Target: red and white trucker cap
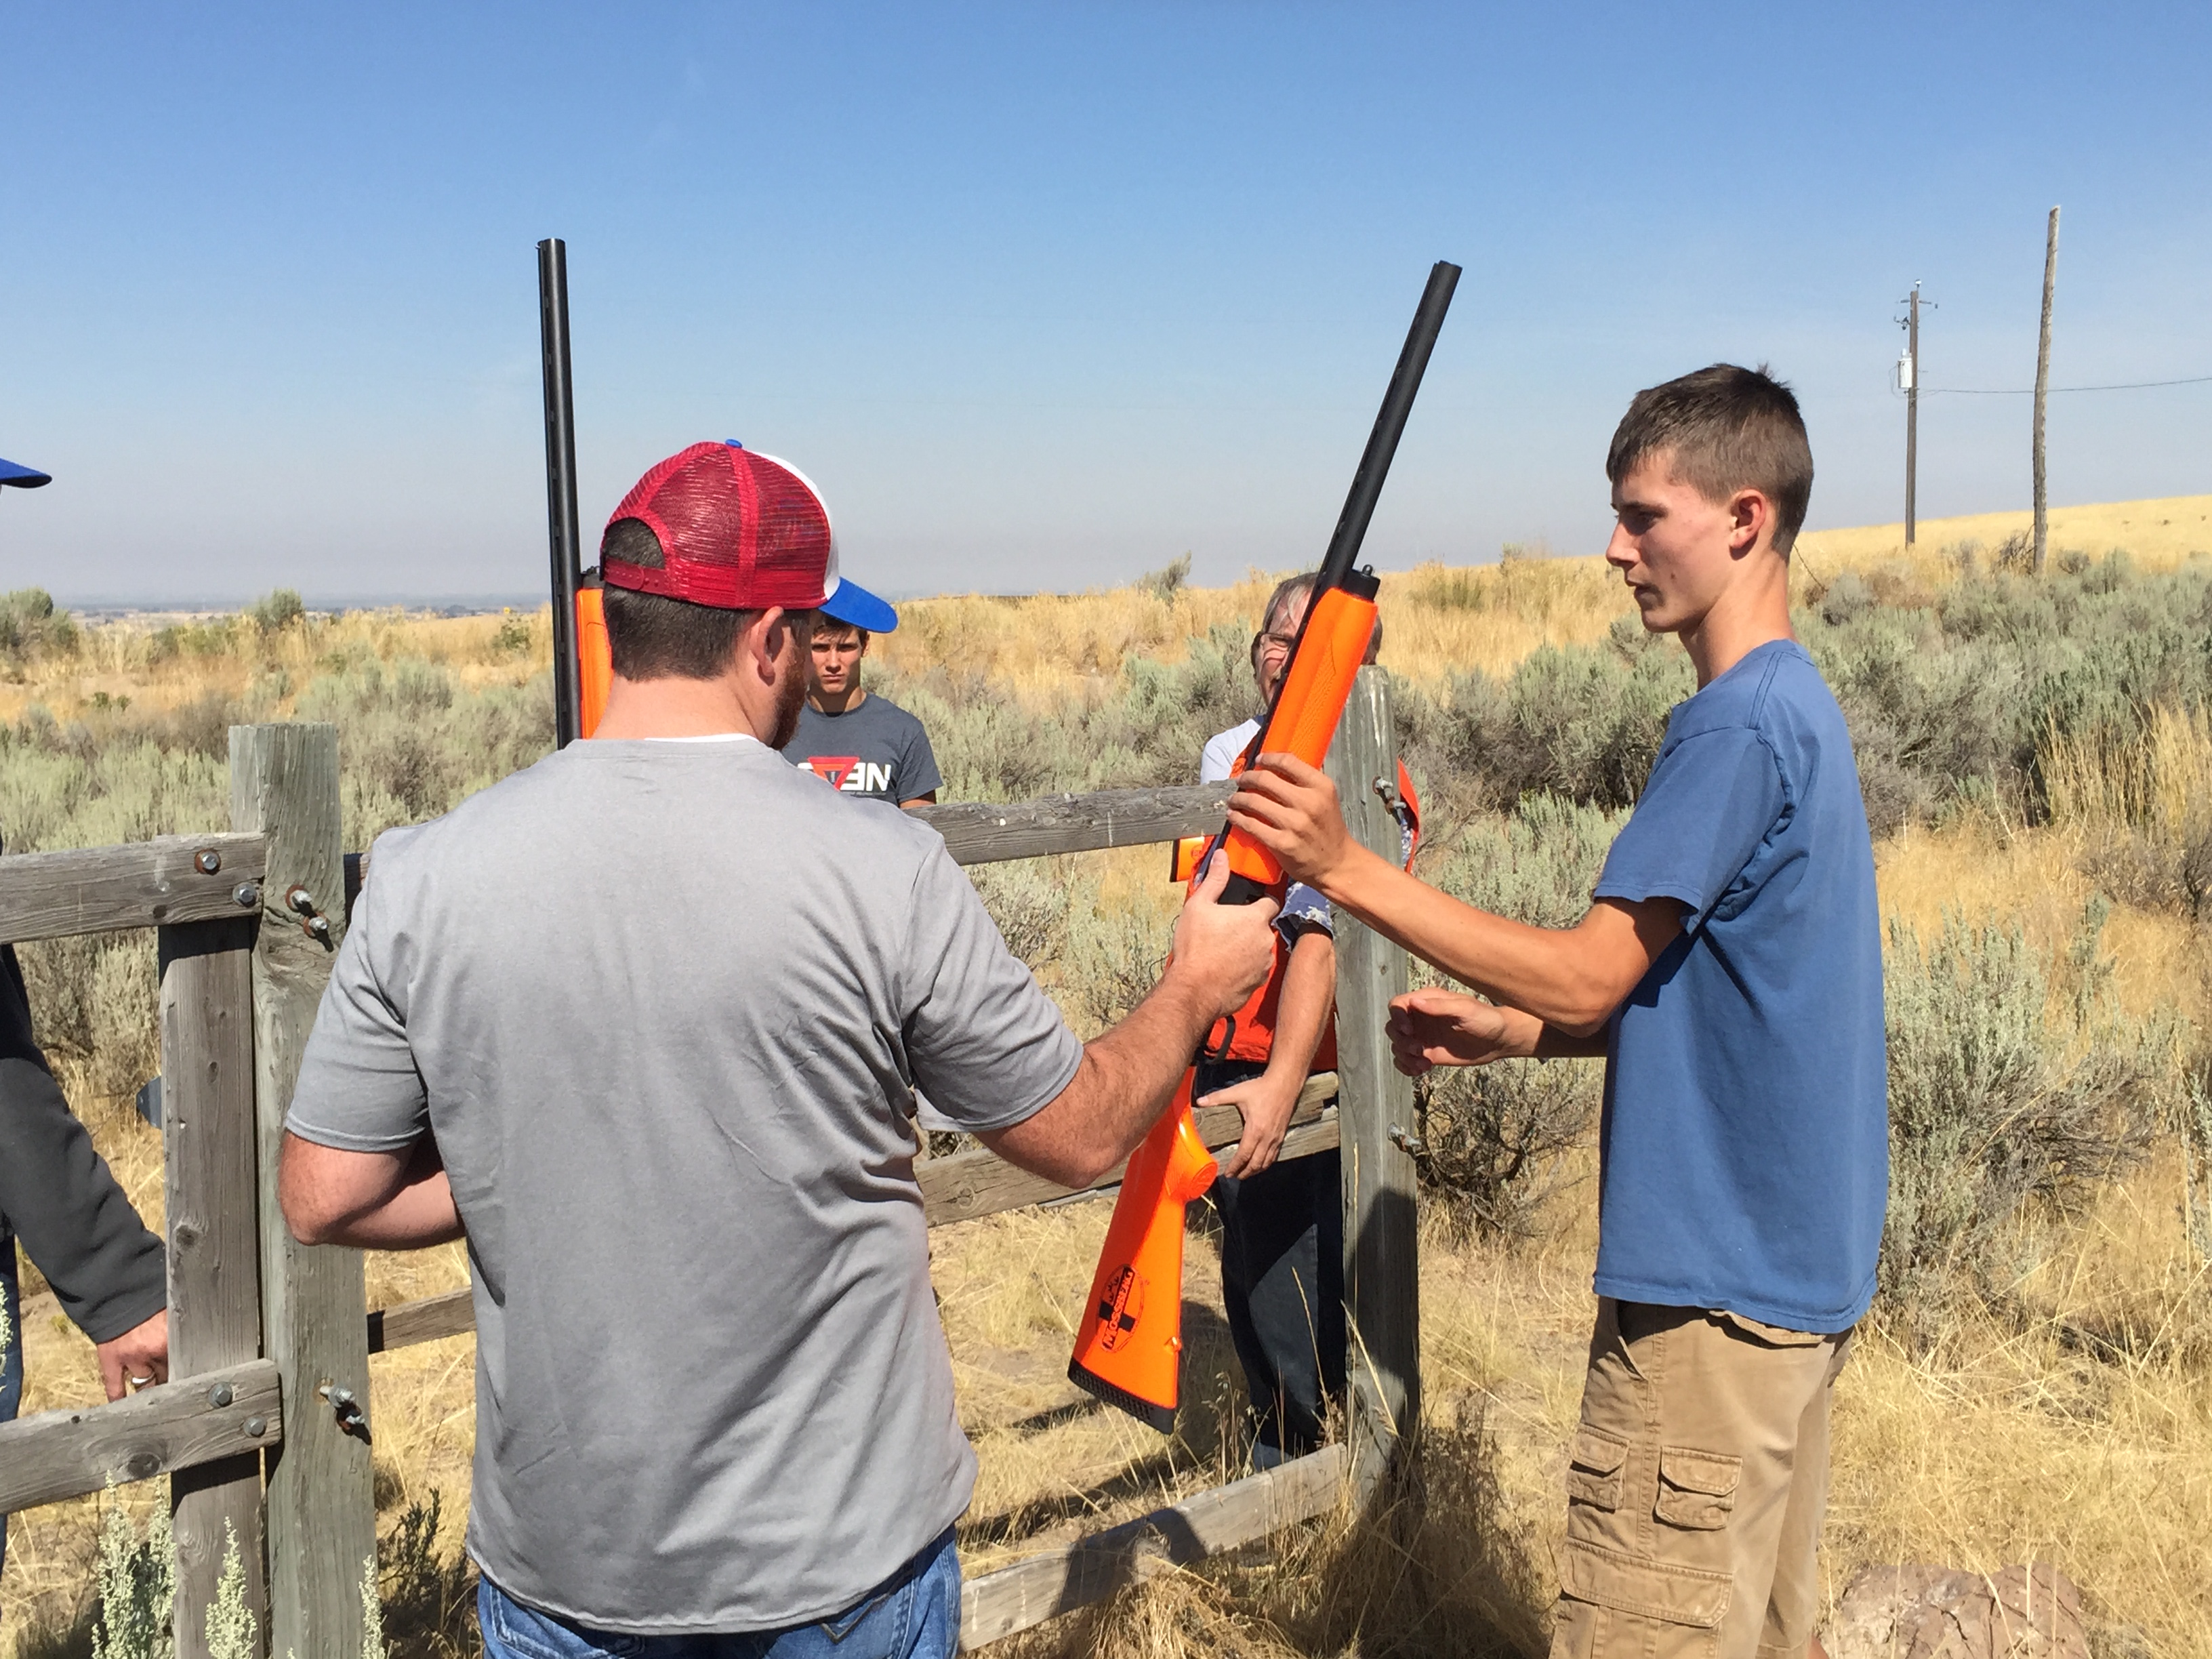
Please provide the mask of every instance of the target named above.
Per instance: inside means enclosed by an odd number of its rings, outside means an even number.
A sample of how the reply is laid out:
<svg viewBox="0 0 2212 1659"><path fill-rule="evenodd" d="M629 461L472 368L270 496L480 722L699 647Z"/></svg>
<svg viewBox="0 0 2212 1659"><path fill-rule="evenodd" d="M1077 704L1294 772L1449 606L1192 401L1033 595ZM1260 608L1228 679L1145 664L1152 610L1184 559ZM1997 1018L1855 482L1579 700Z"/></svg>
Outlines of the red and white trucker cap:
<svg viewBox="0 0 2212 1659"><path fill-rule="evenodd" d="M836 541L829 513L817 489L795 466L731 441L696 443L650 468L614 510L607 528L626 519L637 520L653 531L665 560L659 568L631 562L601 548L601 574L605 584L724 609L813 609L839 587Z"/></svg>

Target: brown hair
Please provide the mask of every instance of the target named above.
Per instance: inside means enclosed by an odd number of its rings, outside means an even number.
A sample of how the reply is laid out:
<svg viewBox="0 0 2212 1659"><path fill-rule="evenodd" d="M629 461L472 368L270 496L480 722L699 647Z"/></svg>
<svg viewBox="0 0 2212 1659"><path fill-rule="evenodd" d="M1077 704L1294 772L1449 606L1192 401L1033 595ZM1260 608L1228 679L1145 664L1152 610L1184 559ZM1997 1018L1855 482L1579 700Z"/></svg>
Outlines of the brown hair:
<svg viewBox="0 0 2212 1659"><path fill-rule="evenodd" d="M1274 588L1263 609L1260 630L1254 636L1248 652L1256 675L1262 637L1279 610L1295 598L1310 595L1318 577L1313 573L1304 573L1283 579ZM1374 623L1364 661L1373 663L1380 652L1382 638L1382 621L1378 613Z"/></svg>
<svg viewBox="0 0 2212 1659"><path fill-rule="evenodd" d="M1787 385L1771 376L1764 363L1754 370L1719 363L1638 392L1613 434L1606 463L1607 478L1616 485L1641 463L1664 456L1673 477L1693 488L1710 502L1723 503L1739 489L1757 489L1773 503L1777 518L1771 545L1786 556L1804 522L1814 477L1813 459L1798 404Z"/></svg>
<svg viewBox="0 0 2212 1659"><path fill-rule="evenodd" d="M744 632L762 613L757 610L728 610L610 585L603 589L603 603L613 672L633 682L665 678L713 679L725 672ZM643 520L625 518L611 524L601 543L601 556L650 568L665 567L665 552L656 533Z"/></svg>

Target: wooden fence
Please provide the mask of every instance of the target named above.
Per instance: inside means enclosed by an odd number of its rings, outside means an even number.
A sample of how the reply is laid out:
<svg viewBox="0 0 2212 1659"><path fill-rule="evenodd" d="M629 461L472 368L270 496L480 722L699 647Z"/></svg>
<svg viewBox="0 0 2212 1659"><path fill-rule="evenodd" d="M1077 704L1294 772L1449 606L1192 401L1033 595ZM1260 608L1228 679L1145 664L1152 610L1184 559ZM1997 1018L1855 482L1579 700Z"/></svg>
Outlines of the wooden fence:
<svg viewBox="0 0 2212 1659"><path fill-rule="evenodd" d="M376 1545L369 1447L370 1355L473 1328L468 1291L368 1311L360 1251L295 1243L275 1200L277 1149L304 1043L366 860L341 853L337 737L331 726L281 724L231 729L232 831L100 848L0 857L0 938L14 942L152 926L158 933L172 1381L111 1405L41 1413L0 1427L0 1514L167 1474L179 1559L175 1619L178 1659L200 1659L228 1538L238 1539L249 1605L262 1607L261 1650L295 1659L362 1659L362 1576ZM972 1649L1106 1596L1164 1562L1186 1563L1247 1544L1376 1490L1419 1412L1411 1087L1390 1066L1382 1013L1407 981L1405 954L1346 918L1338 927L1339 1073L1309 1083L1281 1156L1341 1147L1351 1394L1347 1442L970 1580L963 1587L963 1647ZM950 805L919 809L963 865L1162 842L1218 827L1225 791L1205 786L1063 796L1011 805ZM1386 677L1365 670L1329 761L1355 835L1395 860L1400 833L1382 790L1396 769ZM933 1227L1079 1195L977 1151L921 1162L916 1172ZM1198 1115L1209 1146L1234 1144L1239 1116L1229 1107Z"/></svg>

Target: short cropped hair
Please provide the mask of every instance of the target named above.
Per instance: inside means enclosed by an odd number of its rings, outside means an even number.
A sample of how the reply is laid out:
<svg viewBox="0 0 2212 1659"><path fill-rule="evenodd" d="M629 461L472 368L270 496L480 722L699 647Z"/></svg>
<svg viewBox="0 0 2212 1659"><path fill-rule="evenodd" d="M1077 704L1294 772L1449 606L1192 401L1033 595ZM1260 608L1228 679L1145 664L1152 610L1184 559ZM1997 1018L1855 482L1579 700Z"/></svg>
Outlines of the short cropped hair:
<svg viewBox="0 0 2212 1659"><path fill-rule="evenodd" d="M762 611L724 609L609 585L603 589L602 600L614 673L633 682L666 678L714 679L726 671L739 639ZM656 533L643 520L624 518L610 525L601 544L601 556L653 569L665 567L665 552Z"/></svg>
<svg viewBox="0 0 2212 1659"><path fill-rule="evenodd" d="M870 642L871 635L868 629L830 617L824 612L816 611L813 629L814 637L819 637L847 632L855 635L861 647L865 649Z"/></svg>
<svg viewBox="0 0 2212 1659"><path fill-rule="evenodd" d="M1279 610L1296 598L1310 595L1318 577L1313 573L1305 573L1283 579L1275 587L1263 609L1261 630L1255 635L1249 649L1255 673L1263 636ZM1364 660L1370 664L1376 659L1382 641L1382 621L1378 613L1373 624Z"/></svg>
<svg viewBox="0 0 2212 1659"><path fill-rule="evenodd" d="M1814 476L1813 459L1798 403L1787 385L1771 375L1765 363L1754 370L1723 362L1638 392L1613 434L1607 459L1607 477L1616 485L1641 463L1665 456L1673 477L1714 503L1724 502L1738 489L1756 489L1773 501L1777 516L1772 544L1778 552L1788 555L1805 520Z"/></svg>

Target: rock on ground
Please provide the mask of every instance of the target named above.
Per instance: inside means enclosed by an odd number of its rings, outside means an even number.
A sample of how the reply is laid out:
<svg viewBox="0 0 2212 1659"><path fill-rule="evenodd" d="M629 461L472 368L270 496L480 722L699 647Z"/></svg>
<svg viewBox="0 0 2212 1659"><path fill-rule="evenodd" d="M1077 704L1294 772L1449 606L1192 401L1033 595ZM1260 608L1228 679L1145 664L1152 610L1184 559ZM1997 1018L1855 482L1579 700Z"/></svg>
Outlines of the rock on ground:
<svg viewBox="0 0 2212 1659"><path fill-rule="evenodd" d="M2007 1566L1993 1577L1929 1565L1872 1565L1863 1569L1847 1587L1826 1646L1832 1659L2090 1659L2077 1588L2051 1563Z"/></svg>

